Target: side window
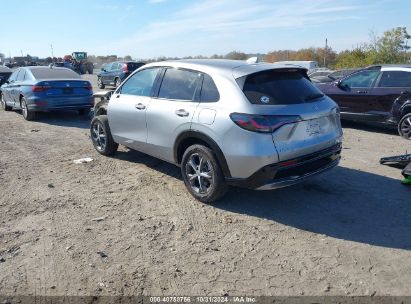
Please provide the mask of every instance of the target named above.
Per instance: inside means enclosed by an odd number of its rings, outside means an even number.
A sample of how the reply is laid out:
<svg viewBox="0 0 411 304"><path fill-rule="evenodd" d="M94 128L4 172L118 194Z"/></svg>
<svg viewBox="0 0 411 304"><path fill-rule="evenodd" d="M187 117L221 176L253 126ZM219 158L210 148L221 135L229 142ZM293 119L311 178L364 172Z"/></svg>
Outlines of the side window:
<svg viewBox="0 0 411 304"><path fill-rule="evenodd" d="M18 75L17 76L16 82L17 81L24 81L26 72L24 69L21 69Z"/></svg>
<svg viewBox="0 0 411 304"><path fill-rule="evenodd" d="M150 68L142 70L138 72L133 75L121 86L120 90L120 94L132 95L139 96L151 96L151 92L157 75L161 68Z"/></svg>
<svg viewBox="0 0 411 304"><path fill-rule="evenodd" d="M411 87L411 72L399 71L385 71L387 72L383 72L380 81L378 85L378 87Z"/></svg>
<svg viewBox="0 0 411 304"><path fill-rule="evenodd" d="M34 80L33 76L32 75L31 71L26 71L24 80Z"/></svg>
<svg viewBox="0 0 411 304"><path fill-rule="evenodd" d="M119 63L116 62L112 64L111 69L113 71L115 71L119 69Z"/></svg>
<svg viewBox="0 0 411 304"><path fill-rule="evenodd" d="M111 69L112 63L108 63L110 64L107 64L103 67L105 71L110 71Z"/></svg>
<svg viewBox="0 0 411 304"><path fill-rule="evenodd" d="M20 71L20 69L19 69L15 71L14 71L11 75L9 79L10 82L16 81L17 78Z"/></svg>
<svg viewBox="0 0 411 304"><path fill-rule="evenodd" d="M198 72L191 71L172 68L168 68L166 71L160 88L158 97L160 98L178 100L185 100L190 101L194 99L195 97L197 87L201 74Z"/></svg>
<svg viewBox="0 0 411 304"><path fill-rule="evenodd" d="M205 74L204 75L200 96L200 101L203 102L217 102L220 98L220 96L217 88L213 80L209 75Z"/></svg>
<svg viewBox="0 0 411 304"><path fill-rule="evenodd" d="M372 86L380 71L378 70L363 70L350 76L342 81L341 84L344 86L352 88L357 88L355 87L364 88L368 88Z"/></svg>

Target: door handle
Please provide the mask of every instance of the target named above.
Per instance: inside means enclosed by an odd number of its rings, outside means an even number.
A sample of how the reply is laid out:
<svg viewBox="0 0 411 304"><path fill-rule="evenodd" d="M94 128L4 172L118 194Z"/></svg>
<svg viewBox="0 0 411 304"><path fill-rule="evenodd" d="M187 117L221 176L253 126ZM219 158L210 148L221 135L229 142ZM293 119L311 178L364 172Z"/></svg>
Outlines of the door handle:
<svg viewBox="0 0 411 304"><path fill-rule="evenodd" d="M135 105L135 108L139 110L143 110L147 107L143 104L141 103L139 103Z"/></svg>
<svg viewBox="0 0 411 304"><path fill-rule="evenodd" d="M368 93L368 91L364 91L358 90L357 93L362 94Z"/></svg>
<svg viewBox="0 0 411 304"><path fill-rule="evenodd" d="M177 116L183 117L187 117L189 114L189 112L188 112L183 109L178 109L180 110L176 110L175 112Z"/></svg>

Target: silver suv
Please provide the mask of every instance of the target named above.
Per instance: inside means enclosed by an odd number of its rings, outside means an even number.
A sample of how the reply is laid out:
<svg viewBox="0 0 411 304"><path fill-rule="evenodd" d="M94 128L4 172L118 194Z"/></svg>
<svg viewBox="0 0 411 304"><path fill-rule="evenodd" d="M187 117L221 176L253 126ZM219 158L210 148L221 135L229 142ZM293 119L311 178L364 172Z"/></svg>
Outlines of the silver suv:
<svg viewBox="0 0 411 304"><path fill-rule="evenodd" d="M96 150L103 155L113 155L120 144L180 166L183 179L188 190L195 198L203 202L212 202L224 196L229 184L262 190L274 189L297 183L308 177L332 168L338 164L340 157L342 132L338 107L331 99L325 96L309 81L305 69L299 67L274 65L262 63L253 64L242 61L226 60L179 60L148 64L134 72L115 91L108 102L101 102L95 105L95 116L91 124L91 138Z"/></svg>

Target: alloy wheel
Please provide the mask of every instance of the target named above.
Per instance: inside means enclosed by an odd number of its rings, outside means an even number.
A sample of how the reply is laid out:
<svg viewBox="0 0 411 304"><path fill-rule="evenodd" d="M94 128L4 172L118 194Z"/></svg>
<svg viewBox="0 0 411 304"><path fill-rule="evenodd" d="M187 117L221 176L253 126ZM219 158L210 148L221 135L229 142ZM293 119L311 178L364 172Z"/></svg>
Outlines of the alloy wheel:
<svg viewBox="0 0 411 304"><path fill-rule="evenodd" d="M96 148L101 151L104 151L106 147L106 135L103 127L101 123L97 121L93 124L92 133L92 139L95 144Z"/></svg>
<svg viewBox="0 0 411 304"><path fill-rule="evenodd" d="M186 165L185 171L190 185L193 190L197 193L202 194L207 194L213 186L215 178L214 177L214 173L213 168L209 159L204 155L197 153L193 153L190 157Z"/></svg>
<svg viewBox="0 0 411 304"><path fill-rule="evenodd" d="M27 119L28 112L27 107L26 101L23 99L22 98L21 103L22 113L24 118Z"/></svg>
<svg viewBox="0 0 411 304"><path fill-rule="evenodd" d="M1 106L4 111L6 108L6 102L4 98L4 97L3 93L1 96L1 100L0 103L1 101Z"/></svg>
<svg viewBox="0 0 411 304"><path fill-rule="evenodd" d="M400 128L403 135L405 137L409 139L411 139L411 117L407 117L409 118L404 119L401 124Z"/></svg>

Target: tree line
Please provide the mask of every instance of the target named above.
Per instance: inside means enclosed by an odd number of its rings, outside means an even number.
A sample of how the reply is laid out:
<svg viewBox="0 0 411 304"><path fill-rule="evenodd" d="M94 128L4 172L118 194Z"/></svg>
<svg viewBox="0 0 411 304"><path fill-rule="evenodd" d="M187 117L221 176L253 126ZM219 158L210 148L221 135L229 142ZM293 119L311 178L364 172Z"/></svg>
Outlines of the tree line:
<svg viewBox="0 0 411 304"><path fill-rule="evenodd" d="M381 36L371 33L370 41L358 44L350 50L346 50L339 52L334 51L331 47L311 47L298 50L277 50L269 52L266 54L249 54L238 51L233 51L224 55L214 55L207 57L202 55L185 57L183 59L226 59L243 60L255 56L262 56L262 61L271 63L278 61L317 61L321 67L326 67L335 69L364 67L376 64L396 64L411 63L411 52L407 52L410 48L408 41L411 37L408 33L406 27L398 27L385 31ZM173 57L159 57L145 60L149 62L162 60L181 59Z"/></svg>
<svg viewBox="0 0 411 304"><path fill-rule="evenodd" d="M313 47L296 50L279 50L270 52L264 55L263 61L272 62L288 60L310 60L317 61L320 66L336 69L364 67L376 64L398 64L411 63L411 52L407 52L410 48L408 41L411 37L408 33L406 27L398 27L385 31L381 37L371 32L370 41L358 45L349 50L345 50L337 53L330 47Z"/></svg>
<svg viewBox="0 0 411 304"><path fill-rule="evenodd" d="M226 59L243 60L255 56L261 56L263 61L271 63L277 61L292 60L317 61L321 67L327 67L335 69L363 67L376 64L392 64L411 63L411 53L409 51L408 41L411 37L408 33L406 27L398 27L385 31L381 36L371 33L369 42L363 42L354 47L350 50L346 50L339 52L334 51L330 46L305 48L298 50L277 50L269 52L266 54L249 54L239 51L233 51L223 55L214 54L208 57L202 55L183 57L185 59ZM94 63L102 64L118 60L124 60L128 61L133 60L131 56L118 57L117 55L102 56L88 55L89 60ZM142 61L149 62L176 59L182 59L177 57L158 57L154 58L143 59ZM48 57L45 62L51 62L60 60L62 58L54 58ZM6 57L1 52L0 57Z"/></svg>

